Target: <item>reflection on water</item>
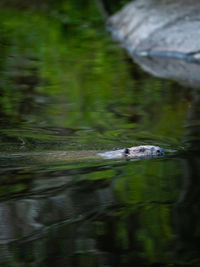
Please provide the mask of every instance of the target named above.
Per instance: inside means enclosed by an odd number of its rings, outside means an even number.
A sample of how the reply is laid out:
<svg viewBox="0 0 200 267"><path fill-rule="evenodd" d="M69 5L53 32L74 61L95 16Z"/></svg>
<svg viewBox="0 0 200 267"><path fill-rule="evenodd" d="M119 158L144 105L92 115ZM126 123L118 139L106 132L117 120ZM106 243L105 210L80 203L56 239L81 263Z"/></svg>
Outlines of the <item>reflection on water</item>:
<svg viewBox="0 0 200 267"><path fill-rule="evenodd" d="M88 2L61 1L63 4L53 6L47 0L45 6L31 7L21 1L21 5L2 5L0 12L0 71L1 75L0 90L0 264L6 266L167 266L199 266L199 206L200 202L199 165L200 102L198 89L184 88L174 82L157 79L147 75L129 60L121 49L114 44L106 32L94 3ZM169 151L163 158L134 161L97 159L94 155L99 150L107 151L142 144L151 144L160 146Z"/></svg>

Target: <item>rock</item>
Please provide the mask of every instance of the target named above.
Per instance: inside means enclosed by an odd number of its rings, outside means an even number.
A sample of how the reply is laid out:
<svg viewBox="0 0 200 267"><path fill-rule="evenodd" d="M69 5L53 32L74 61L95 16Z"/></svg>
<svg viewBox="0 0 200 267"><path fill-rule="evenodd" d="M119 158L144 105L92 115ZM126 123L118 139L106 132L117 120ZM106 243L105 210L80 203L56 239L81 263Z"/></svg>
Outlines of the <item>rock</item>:
<svg viewBox="0 0 200 267"><path fill-rule="evenodd" d="M199 18L200 8L200 1L192 0L178 0L174 1L170 0L147 0L138 0L132 2L127 5L119 12L110 17L108 21L108 28L111 32L116 40L120 41L134 59L146 70L157 76L176 80L184 84L196 87L200 85L199 71L200 55L200 22ZM178 58L184 60L180 65ZM171 61L168 59L177 59Z"/></svg>

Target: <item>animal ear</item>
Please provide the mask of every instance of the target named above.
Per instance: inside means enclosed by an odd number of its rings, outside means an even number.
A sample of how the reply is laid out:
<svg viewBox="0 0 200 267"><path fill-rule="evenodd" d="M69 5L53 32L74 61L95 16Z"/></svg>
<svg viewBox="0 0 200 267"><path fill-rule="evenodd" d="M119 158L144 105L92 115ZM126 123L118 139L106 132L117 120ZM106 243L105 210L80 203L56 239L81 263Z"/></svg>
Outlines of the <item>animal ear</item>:
<svg viewBox="0 0 200 267"><path fill-rule="evenodd" d="M126 149L125 147L124 152L126 155L130 153L130 151L127 147Z"/></svg>

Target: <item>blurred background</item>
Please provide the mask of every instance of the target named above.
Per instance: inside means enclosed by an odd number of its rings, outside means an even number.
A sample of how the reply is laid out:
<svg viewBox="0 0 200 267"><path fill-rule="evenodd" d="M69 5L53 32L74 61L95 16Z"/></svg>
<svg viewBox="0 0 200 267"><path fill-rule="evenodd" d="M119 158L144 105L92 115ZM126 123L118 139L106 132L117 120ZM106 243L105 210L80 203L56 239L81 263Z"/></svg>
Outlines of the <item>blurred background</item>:
<svg viewBox="0 0 200 267"><path fill-rule="evenodd" d="M105 19L98 1L86 0L75 0L46 1L1 0L0 7L0 264L6 266L131 266L200 266L199 247L200 238L199 193L199 129L200 121L199 88L184 87L172 81L156 78L142 71L119 45L113 41L105 26ZM94 158L85 159L78 155L65 162L64 156L74 151L111 150L143 144L159 145L169 151L164 158L130 162L98 160ZM104 1L107 14L113 14L129 1Z"/></svg>

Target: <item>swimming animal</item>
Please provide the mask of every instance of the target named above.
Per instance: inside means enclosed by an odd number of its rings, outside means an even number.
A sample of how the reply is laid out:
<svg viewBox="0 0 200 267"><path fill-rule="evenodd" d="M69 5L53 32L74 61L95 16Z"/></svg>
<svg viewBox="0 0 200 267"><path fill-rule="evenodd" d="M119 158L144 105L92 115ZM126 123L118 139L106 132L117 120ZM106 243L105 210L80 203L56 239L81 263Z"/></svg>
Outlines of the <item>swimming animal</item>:
<svg viewBox="0 0 200 267"><path fill-rule="evenodd" d="M7 159L11 157L12 158L18 159L22 162L24 162L31 159L34 163L33 158L37 161L43 162L56 161L74 162L81 161L93 160L102 159L109 159L136 160L141 159L156 158L164 156L165 152L161 147L152 145L140 145L142 146L137 146L115 150L108 151L90 150L65 151L42 152L20 153L9 155L0 155L0 162L3 158Z"/></svg>
<svg viewBox="0 0 200 267"><path fill-rule="evenodd" d="M149 158L160 157L164 156L164 149L160 148L159 146L147 145L140 145L142 146L138 146L127 148L111 151L101 153L97 153L97 155L106 159L123 159L123 158L127 160L136 159L142 159Z"/></svg>

